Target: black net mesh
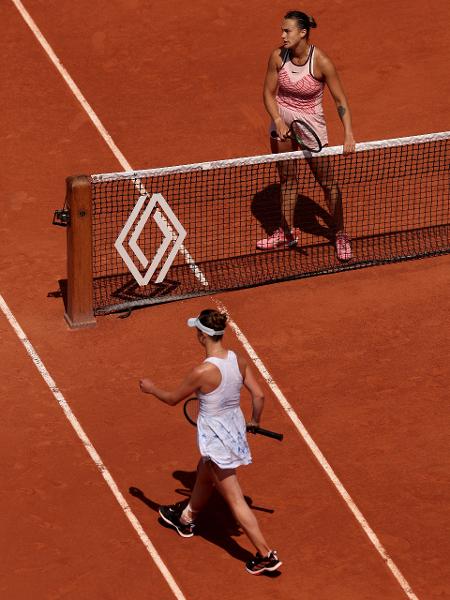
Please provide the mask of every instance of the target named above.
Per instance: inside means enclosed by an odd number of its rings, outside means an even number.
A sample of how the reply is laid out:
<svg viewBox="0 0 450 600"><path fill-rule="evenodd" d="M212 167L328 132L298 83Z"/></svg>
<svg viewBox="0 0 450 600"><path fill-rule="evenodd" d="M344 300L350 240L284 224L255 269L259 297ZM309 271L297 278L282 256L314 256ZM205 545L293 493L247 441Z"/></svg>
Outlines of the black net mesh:
<svg viewBox="0 0 450 600"><path fill-rule="evenodd" d="M312 157L260 157L157 170L92 176L94 312L100 314L144 304L150 304L279 281L449 252L449 138L447 134L437 134L427 142L412 139L392 141L383 147L375 143L351 155L330 152ZM336 250L336 234L344 230L351 246L351 256L339 256Z"/></svg>

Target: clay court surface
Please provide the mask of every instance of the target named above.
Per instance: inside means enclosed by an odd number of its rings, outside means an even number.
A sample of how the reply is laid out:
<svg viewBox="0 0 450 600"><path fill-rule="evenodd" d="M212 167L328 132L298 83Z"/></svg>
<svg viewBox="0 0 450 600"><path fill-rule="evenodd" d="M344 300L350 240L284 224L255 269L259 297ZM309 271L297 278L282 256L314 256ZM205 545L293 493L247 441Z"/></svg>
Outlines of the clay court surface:
<svg viewBox="0 0 450 600"><path fill-rule="evenodd" d="M8 600L274 599L285 600L442 600L450 598L448 387L450 258L445 256L295 281L146 308L123 320L113 315L98 318L97 328L71 331L64 320L58 282L66 277L65 231L51 225L53 211L63 205L67 175L121 171L122 167L37 39L13 0L1 1L2 157L0 236L1 425L1 539L0 596ZM313 14L319 25L312 37L335 61L351 104L358 142L448 130L448 57L450 8L447 2L323 0L292 7L278 1L182 2L25 0L23 5L128 162L137 169L268 153L267 119L260 95L269 51L278 44L281 16L293 7ZM228 347L246 353L265 371L266 409L262 426L285 433L282 444L259 436L250 439L254 463L240 471L241 484L265 533L284 561L278 577L250 577L243 568L253 549L218 497L212 500L193 539L183 539L158 523L157 506L184 499L193 485L197 453L194 430L186 423L180 406L171 408L139 392L138 379L146 374L170 389L203 355L193 332L185 326L186 319L223 302L237 328L227 333ZM340 122L327 95L326 107L331 145L343 143ZM280 401L287 402L316 445L314 453ZM345 500L317 458L323 456L348 495ZM244 394L243 407L248 414L249 400Z"/></svg>

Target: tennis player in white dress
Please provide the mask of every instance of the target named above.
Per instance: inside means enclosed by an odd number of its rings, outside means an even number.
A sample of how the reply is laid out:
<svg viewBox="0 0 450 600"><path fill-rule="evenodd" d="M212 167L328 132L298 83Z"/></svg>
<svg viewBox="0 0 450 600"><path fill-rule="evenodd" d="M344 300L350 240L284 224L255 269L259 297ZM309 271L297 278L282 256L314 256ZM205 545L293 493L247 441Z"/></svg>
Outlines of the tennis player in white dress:
<svg viewBox="0 0 450 600"><path fill-rule="evenodd" d="M194 533L196 517L208 501L214 488L218 490L227 502L233 514L256 549L256 555L245 564L247 572L257 575L265 571L275 571L282 565L276 553L266 542L255 516L245 500L237 478L236 468L251 463L252 459L246 436L246 422L240 406L240 392L243 385L247 388L252 397L252 417L249 424L259 426L264 403L263 393L249 366L244 358L223 347L222 342L227 320L226 315L212 309L206 309L197 317L188 320L188 326L196 328L198 341L205 349L206 359L189 373L175 391L170 392L157 387L150 378L140 380L140 387L143 392L151 394L169 405L175 405L195 393L201 403L197 423L198 445L201 457L198 464L196 481L189 501L167 506L160 506L159 513L162 519L177 530L182 537L191 537Z"/></svg>
<svg viewBox="0 0 450 600"><path fill-rule="evenodd" d="M246 435L246 422L240 406L240 391L243 384L243 379L236 355L233 351L229 350L225 358L211 357L206 358L204 362L214 365L220 371L221 383L217 388L208 393L197 392L200 406L197 424L199 450L203 460L211 460L222 469L228 469L251 463L252 461Z"/></svg>

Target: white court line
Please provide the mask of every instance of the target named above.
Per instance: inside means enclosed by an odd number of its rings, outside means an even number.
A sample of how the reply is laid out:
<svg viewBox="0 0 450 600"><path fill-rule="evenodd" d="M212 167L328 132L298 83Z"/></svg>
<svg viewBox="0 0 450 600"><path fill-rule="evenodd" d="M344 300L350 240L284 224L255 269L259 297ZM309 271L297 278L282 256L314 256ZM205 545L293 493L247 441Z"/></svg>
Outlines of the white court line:
<svg viewBox="0 0 450 600"><path fill-rule="evenodd" d="M61 408L94 463L102 475L117 501L160 571L174 594L177 600L187 600L142 527L139 521L126 501L113 478L94 447L59 389L34 348L15 318L2 296L0 294L0 308L22 343L31 359Z"/></svg>
<svg viewBox="0 0 450 600"><path fill-rule="evenodd" d="M132 171L132 167L115 143L110 135L86 99L41 32L34 21L25 8L20 0L12 0L18 10L25 21L72 92L81 105L92 122L122 167L127 171ZM207 279L193 259L183 243L180 247L180 251L188 265L201 284L206 287L209 285ZM135 186L143 194L147 193L141 184L140 181L136 181ZM169 226L169 228L172 234L174 230ZM160 214L158 210L156 214Z"/></svg>
<svg viewBox="0 0 450 600"><path fill-rule="evenodd" d="M404 592L410 600L418 600L407 581L391 558L375 533L335 473L325 457L305 427L264 364L239 327L229 315L226 307L218 300L214 300L219 311L227 313L229 317L228 322L253 362L289 417L311 451L353 514L365 533L397 580Z"/></svg>
<svg viewBox="0 0 450 600"><path fill-rule="evenodd" d="M323 454L317 446L292 407L287 400L263 363L254 350L236 323L230 318L230 325L257 368L266 381L312 452L343 499L361 527L396 579L406 596L411 600L420 600L413 592L411 587L389 555L345 488L336 475ZM133 170L108 133L95 113L85 99L81 92L65 69L29 14L19 0L11 0L15 5L46 52L74 94L121 165L127 170ZM226 308L217 298L211 298L221 311L228 313ZM158 555L158 559L162 562Z"/></svg>

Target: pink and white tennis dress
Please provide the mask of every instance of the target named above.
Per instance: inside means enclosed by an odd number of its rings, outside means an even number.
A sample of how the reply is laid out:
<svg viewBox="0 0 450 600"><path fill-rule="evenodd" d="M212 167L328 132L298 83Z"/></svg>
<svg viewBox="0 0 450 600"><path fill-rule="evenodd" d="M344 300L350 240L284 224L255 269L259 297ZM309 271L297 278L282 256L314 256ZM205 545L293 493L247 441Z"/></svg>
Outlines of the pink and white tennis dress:
<svg viewBox="0 0 450 600"><path fill-rule="evenodd" d="M243 384L243 380L235 353L229 350L226 358L209 357L204 361L212 364L218 368L221 374L221 382L218 387L211 392L206 394L198 393L199 405L199 415L197 421L197 437L200 453L204 460L211 460L221 468L227 469L249 464L252 460L246 436L246 422L240 406L240 392Z"/></svg>
<svg viewBox="0 0 450 600"><path fill-rule="evenodd" d="M315 47L311 45L306 62L299 66L292 62L290 51L286 49L283 55L282 67L278 73L278 91L276 99L280 115L289 128L294 119L302 119L310 125L317 134L323 146L328 145L328 137L322 101L323 102L324 82L314 77L314 63ZM273 121L269 132L276 131Z"/></svg>
<svg viewBox="0 0 450 600"><path fill-rule="evenodd" d="M320 140L323 147L329 144L323 106L324 82L314 77L314 65L315 47L310 45L306 62L301 65L294 64L289 49L285 50L282 56L282 65L278 73L278 88L276 100L280 116L288 127L295 119L300 119L308 123L316 133ZM288 230L281 226L269 236L256 242L256 247L260 250L272 250L276 248L291 248L297 246L298 240L294 229ZM340 261L347 261L353 258L349 236L342 230L335 233L335 244L337 256ZM270 134L272 138L278 139L274 122L270 123Z"/></svg>

